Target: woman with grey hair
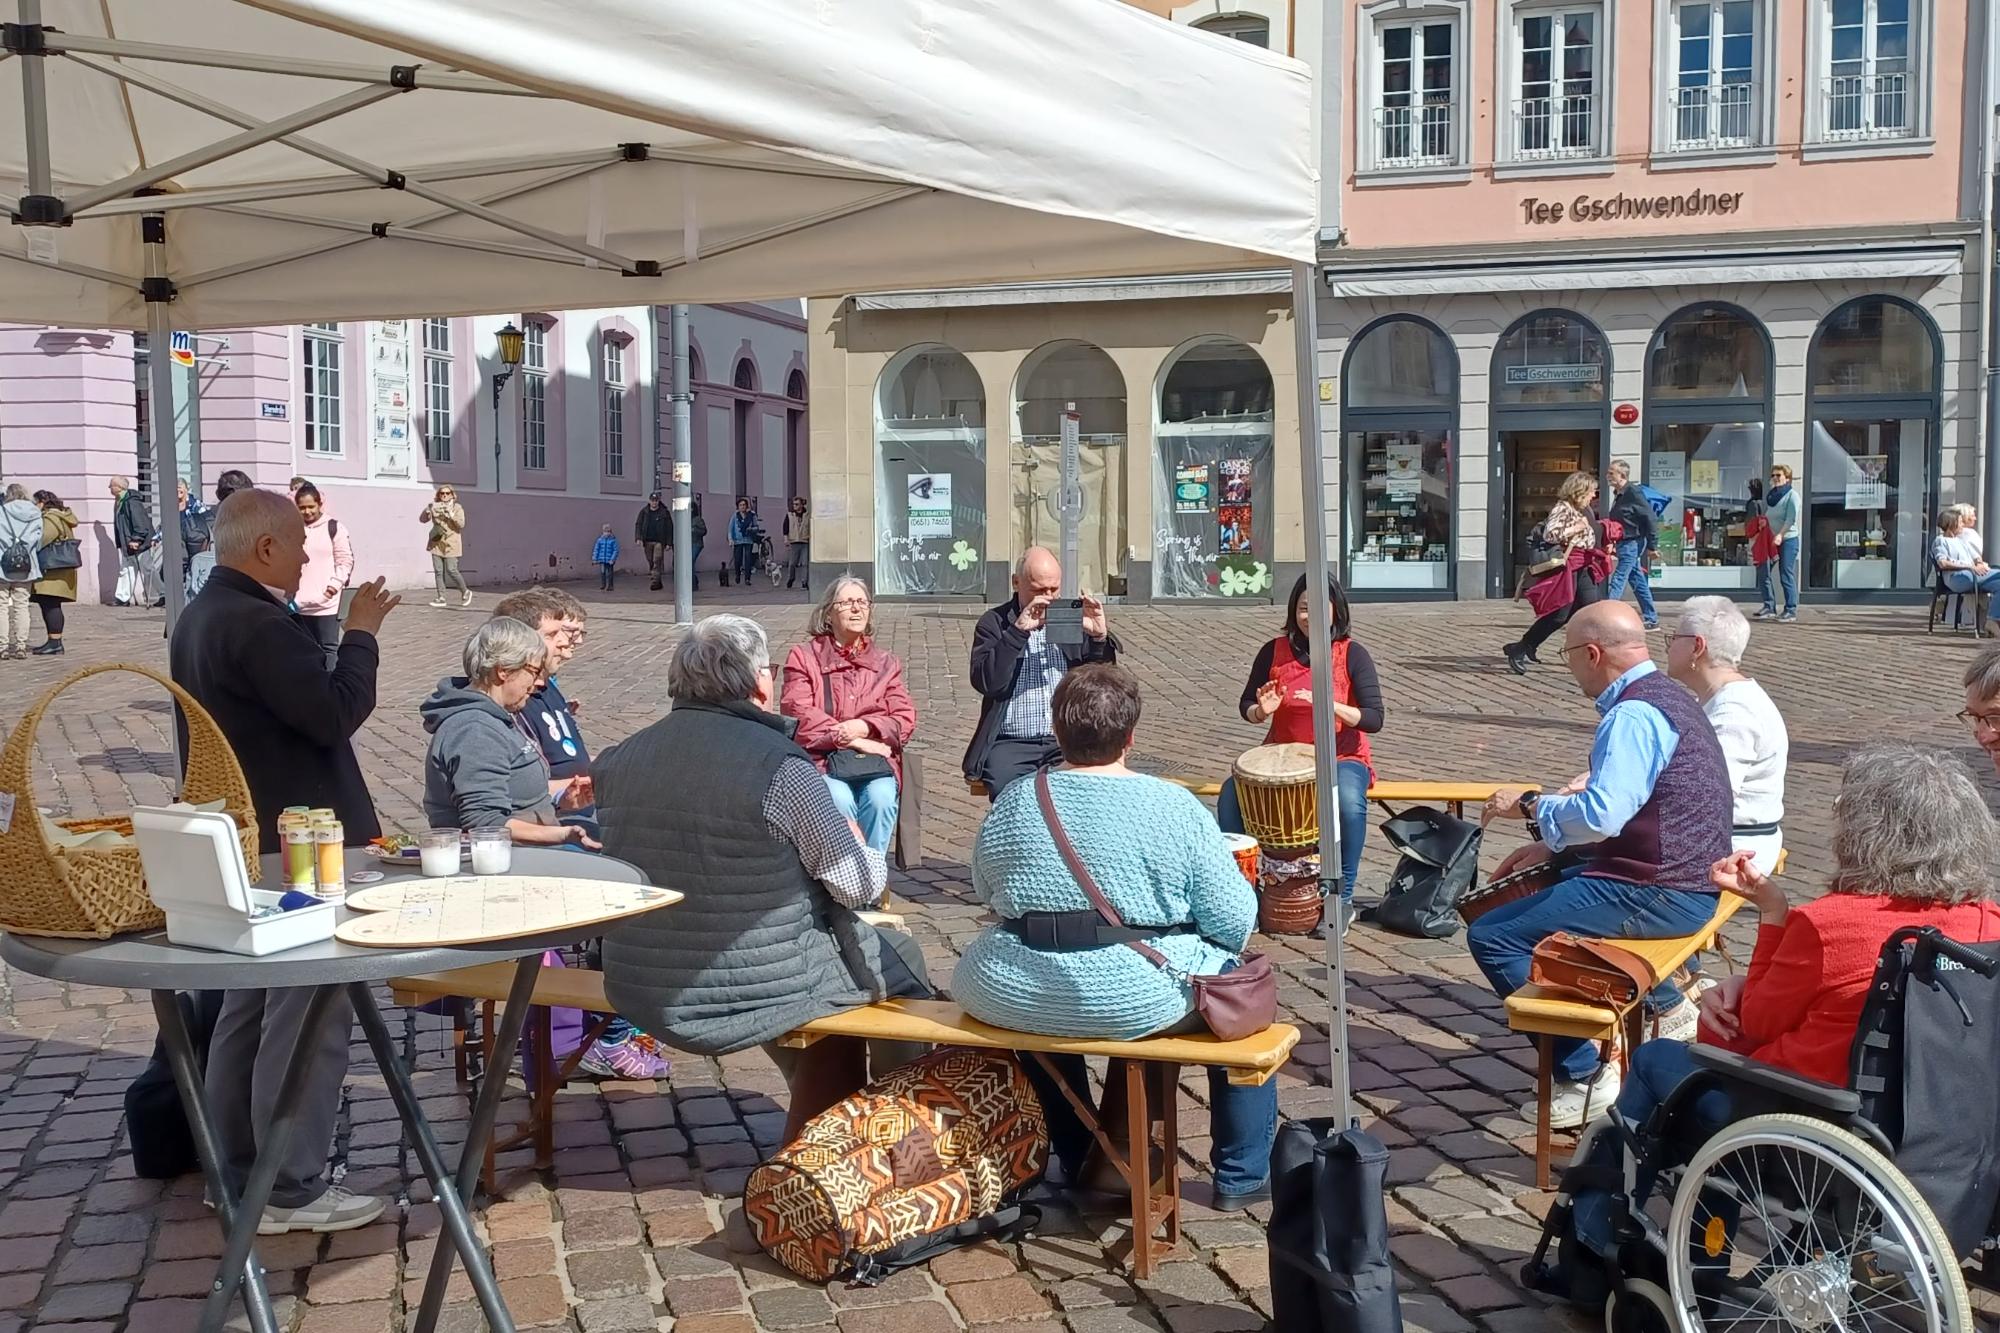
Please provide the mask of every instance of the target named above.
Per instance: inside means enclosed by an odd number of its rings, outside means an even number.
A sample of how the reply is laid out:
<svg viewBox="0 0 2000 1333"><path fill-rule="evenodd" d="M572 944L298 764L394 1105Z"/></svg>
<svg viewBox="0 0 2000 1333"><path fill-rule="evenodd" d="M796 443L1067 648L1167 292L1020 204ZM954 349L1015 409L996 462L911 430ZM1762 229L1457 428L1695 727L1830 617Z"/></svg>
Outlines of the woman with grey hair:
<svg viewBox="0 0 2000 1333"><path fill-rule="evenodd" d="M1990 567L1985 560L1982 543L1976 531L1968 527L1967 518L1970 507L1962 504L1953 504L1940 511L1938 534L1933 538L1932 559L1947 590L1960 595L1975 593L1989 598L2000 590L2000 571ZM1981 631L1990 637L1996 630L1990 619Z"/></svg>
<svg viewBox="0 0 2000 1333"><path fill-rule="evenodd" d="M898 819L903 751L917 727L916 707L905 685L901 660L875 643L870 592L862 579L849 575L831 580L808 624L809 640L791 648L785 666L781 711L799 723L794 738L824 774L836 805L859 824L867 845L879 851L888 851Z"/></svg>
<svg viewBox="0 0 2000 1333"><path fill-rule="evenodd" d="M1762 918L1748 972L1728 978L1702 996L1699 1040L1828 1084L1847 1085L1850 1053L1881 948L1895 930L1933 926L1962 943L2000 940L2000 908L1993 900L1993 867L2000 858L2000 833L1975 783L1957 759L1904 744L1882 744L1849 754L1834 808L1834 871L1824 896L1793 908L1780 886L1756 869L1751 853L1738 851L1714 865L1711 880L1719 890L1748 899ZM1639 1126L1697 1067L1684 1043L1659 1039L1638 1046L1615 1106L1628 1123ZM1585 1189L1575 1195L1577 1236L1600 1255L1611 1255L1608 1195ZM1712 1134L1732 1117L1730 1096L1713 1088L1694 1100L1692 1111L1702 1132ZM1608 1134L1579 1152L1617 1152ZM1641 1205L1650 1188L1650 1173L1642 1173L1636 1198Z"/></svg>
<svg viewBox="0 0 2000 1333"><path fill-rule="evenodd" d="M1788 757L1788 733L1784 719L1766 691L1740 669L1750 636L1750 622L1733 602L1722 596L1699 596L1685 601L1677 627L1668 640L1667 668L1671 677L1695 693L1717 736L1728 767L1733 798L1733 850L1752 853L1759 873L1773 874L1783 846L1783 799Z"/></svg>
<svg viewBox="0 0 2000 1333"><path fill-rule="evenodd" d="M557 811L590 805L590 778L582 777L555 785L540 746L520 716L548 669L547 647L538 631L508 616L490 620L473 633L464 647L464 676L445 678L419 709L425 730L432 736L425 768L424 810L431 827L470 829L506 827L516 843L549 845L574 844L593 851L600 845L581 826L560 824Z"/></svg>
<svg viewBox="0 0 2000 1333"><path fill-rule="evenodd" d="M20 483L11 483L5 487L4 502L0 502L0 611L4 611L4 647L0 647L0 659L15 660L28 658L30 629L29 608L33 586L42 575L39 553L44 526L43 512Z"/></svg>

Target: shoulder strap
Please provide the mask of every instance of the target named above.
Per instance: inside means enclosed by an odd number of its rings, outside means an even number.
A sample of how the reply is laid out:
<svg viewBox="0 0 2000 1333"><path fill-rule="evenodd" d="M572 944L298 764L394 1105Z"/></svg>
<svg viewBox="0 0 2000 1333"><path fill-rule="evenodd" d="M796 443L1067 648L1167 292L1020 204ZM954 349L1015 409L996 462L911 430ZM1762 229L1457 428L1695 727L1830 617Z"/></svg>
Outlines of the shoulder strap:
<svg viewBox="0 0 2000 1333"><path fill-rule="evenodd" d="M1101 890L1077 853L1056 812L1047 769L1040 769L1035 776L1035 789L1041 812L1058 852L1083 892L1106 923L1115 927L1125 927L1126 923ZM1147 944L1128 940L1127 945L1158 967L1166 970L1168 963L1164 956Z"/></svg>
<svg viewBox="0 0 2000 1333"><path fill-rule="evenodd" d="M339 530L337 520L328 517L328 531L330 540L337 539Z"/></svg>

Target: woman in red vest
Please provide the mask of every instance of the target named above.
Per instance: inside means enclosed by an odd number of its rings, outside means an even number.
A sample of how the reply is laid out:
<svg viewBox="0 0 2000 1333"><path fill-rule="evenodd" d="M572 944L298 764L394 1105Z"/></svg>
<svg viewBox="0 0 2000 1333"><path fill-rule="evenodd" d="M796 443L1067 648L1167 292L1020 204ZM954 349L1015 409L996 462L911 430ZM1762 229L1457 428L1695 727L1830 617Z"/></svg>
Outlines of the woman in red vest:
<svg viewBox="0 0 2000 1333"><path fill-rule="evenodd" d="M1333 642L1332 658L1341 852L1341 928L1344 933L1353 916L1352 899L1367 822L1367 791L1373 780L1369 735L1382 729L1385 713L1376 669L1368 650L1350 637L1350 608L1344 589L1329 575L1328 586ZM1239 703L1240 716L1252 724L1269 724L1263 744L1314 743L1307 580L1302 574L1291 591L1283 632L1266 644L1255 657ZM1224 781L1217 803L1217 819L1223 832L1245 832L1234 777Z"/></svg>

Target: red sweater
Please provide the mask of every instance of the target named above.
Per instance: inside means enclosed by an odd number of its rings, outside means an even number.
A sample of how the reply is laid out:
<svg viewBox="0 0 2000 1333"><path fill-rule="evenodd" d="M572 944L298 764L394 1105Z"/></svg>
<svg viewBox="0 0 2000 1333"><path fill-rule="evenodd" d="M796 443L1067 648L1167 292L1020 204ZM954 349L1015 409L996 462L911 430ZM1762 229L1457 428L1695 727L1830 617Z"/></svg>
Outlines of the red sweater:
<svg viewBox="0 0 2000 1333"><path fill-rule="evenodd" d="M1761 926L1739 1009L1742 1039L1724 1043L1704 1024L1699 1040L1738 1051L1756 1060L1843 1087L1849 1078L1849 1055L1875 966L1885 940L1897 929L1935 925L1954 939L1970 943L2000 939L2000 906L1987 902L1950 906L1875 895L1830 894L1790 911L1780 926Z"/></svg>

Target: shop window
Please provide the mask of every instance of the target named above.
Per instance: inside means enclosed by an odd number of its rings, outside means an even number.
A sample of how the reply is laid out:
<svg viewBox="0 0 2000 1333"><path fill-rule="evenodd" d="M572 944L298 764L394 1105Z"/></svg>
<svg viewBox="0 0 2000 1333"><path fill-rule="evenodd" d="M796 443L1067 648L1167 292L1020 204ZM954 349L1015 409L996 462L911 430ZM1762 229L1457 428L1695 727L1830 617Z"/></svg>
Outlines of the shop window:
<svg viewBox="0 0 2000 1333"><path fill-rule="evenodd" d="M1273 492L1273 382L1268 368L1252 347L1221 337L1194 342L1170 358L1160 381L1155 429L1154 506L1154 594L1157 598L1272 595Z"/></svg>
<svg viewBox="0 0 2000 1333"><path fill-rule="evenodd" d="M1457 356L1449 339L1432 325L1411 318L1391 318L1370 326L1351 344L1343 367L1342 450L1346 468L1348 581L1352 589L1443 590L1449 587L1453 505L1453 461L1458 393Z"/></svg>
<svg viewBox="0 0 2000 1333"><path fill-rule="evenodd" d="M1752 515L1763 512L1764 479L1770 459L1772 350L1763 326L1732 306L1710 304L1686 308L1665 321L1655 336L1647 361L1645 452L1640 477L1665 499L1659 523L1658 584L1664 588L1726 591L1754 587L1755 572L1747 526Z"/></svg>
<svg viewBox="0 0 2000 1333"><path fill-rule="evenodd" d="M1892 297L1870 296L1848 302L1831 313L1818 328L1808 359L1809 438L1804 479L1806 585L1834 591L1920 588L1924 583L1929 517L1936 508L1936 476L1941 407L1937 369L1939 335L1922 310Z"/></svg>
<svg viewBox="0 0 2000 1333"><path fill-rule="evenodd" d="M978 375L962 354L939 344L906 349L886 365L876 388L876 591L883 595L982 595L985 590L986 487L984 394Z"/></svg>
<svg viewBox="0 0 2000 1333"><path fill-rule="evenodd" d="M1599 473L1606 459L1604 448L1609 429L1611 362L1606 340L1594 324L1576 312L1547 308L1529 313L1511 324L1498 340L1490 365L1489 418L1499 490L1488 528L1488 596L1511 596L1534 559L1533 531L1547 518L1565 476L1579 470Z"/></svg>
<svg viewBox="0 0 2000 1333"><path fill-rule="evenodd" d="M1061 463L1063 418L1072 408L1078 416L1080 508L1077 576L1079 589L1099 593L1124 590L1124 557L1130 541L1126 522L1127 410L1124 378L1104 350L1084 342L1058 342L1034 350L1023 363L1016 387L1015 445L1010 457L1015 553L1035 544L1059 551L1061 532Z"/></svg>
<svg viewBox="0 0 2000 1333"><path fill-rule="evenodd" d="M1602 402L1608 392L1607 359L1603 336L1591 323L1560 311L1543 311L1516 322L1503 336L1495 351L1495 404L1501 406L1530 405L1553 406Z"/></svg>

